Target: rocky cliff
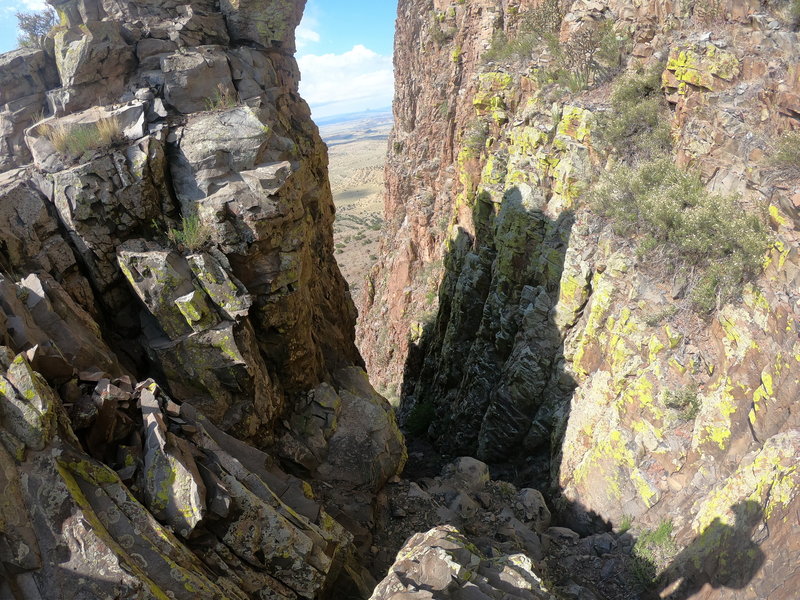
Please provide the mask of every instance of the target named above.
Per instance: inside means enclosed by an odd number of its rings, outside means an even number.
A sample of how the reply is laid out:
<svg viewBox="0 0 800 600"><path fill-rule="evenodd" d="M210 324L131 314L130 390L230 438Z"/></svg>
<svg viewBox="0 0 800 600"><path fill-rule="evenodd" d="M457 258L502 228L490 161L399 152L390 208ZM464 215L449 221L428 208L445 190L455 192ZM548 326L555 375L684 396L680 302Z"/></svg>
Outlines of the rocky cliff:
<svg viewBox="0 0 800 600"><path fill-rule="evenodd" d="M800 379L797 155L780 151L793 137L798 111L798 36L791 5L777 2L540 2L400 0L396 47L395 131L389 145L386 206L387 238L362 300L358 339L374 384L398 402L407 429L429 437L442 453L475 455L523 485L548 490L557 519L580 533L629 529L644 542L662 537L647 553L660 578L644 573L644 585L676 598L786 598L797 585L798 477L795 464L800 436L796 398ZM595 560L586 557L569 563L577 573ZM587 578L601 595L601 579Z"/></svg>
<svg viewBox="0 0 800 600"><path fill-rule="evenodd" d="M402 468L406 451L390 407L368 384L353 338L355 310L332 254L333 209L327 177L327 153L298 90L299 73L294 58L294 33L305 2L173 2L70 0L52 2L61 20L40 49L19 50L0 56L2 156L0 170L0 478L4 491L0 513L0 598L303 598L368 596L374 584L356 559L356 544L368 546L375 493Z"/></svg>

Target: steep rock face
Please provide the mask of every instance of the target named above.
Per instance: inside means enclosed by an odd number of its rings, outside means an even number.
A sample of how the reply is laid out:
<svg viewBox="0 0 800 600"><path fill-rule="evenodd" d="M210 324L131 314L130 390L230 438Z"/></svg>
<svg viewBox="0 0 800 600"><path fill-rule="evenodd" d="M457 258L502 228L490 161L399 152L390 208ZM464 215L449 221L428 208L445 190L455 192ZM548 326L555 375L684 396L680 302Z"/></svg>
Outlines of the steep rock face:
<svg viewBox="0 0 800 600"><path fill-rule="evenodd" d="M395 48L396 101L394 105L395 126L389 144L386 171L385 219L392 238L383 247L379 264L369 276L362 303L358 331L359 344L375 385L388 395L399 396L404 365L411 343L421 330L423 322L436 310L432 302L442 267L442 245L447 235L457 175L453 166L457 151L457 137L472 116L473 108L459 99L459 90L470 88L482 51L491 38L500 14L495 2L487 1L453 4L422 0L399 3Z"/></svg>
<svg viewBox="0 0 800 600"><path fill-rule="evenodd" d="M589 24L607 22L627 44L619 47L629 68L662 64L663 97L669 102L676 163L699 171L709 190L738 195L741 210L763 211L773 239L760 278L745 287L741 297L702 317L685 308L686 284L666 278L594 212L584 198L600 172L616 168L607 158L597 115L608 111L609 84L574 94L541 78L548 65L547 53L480 65L479 57L497 30L516 36L530 4L439 3L407 1L399 5L396 123L387 170L387 241L362 303L359 343L378 384L402 397L401 411L408 423L427 432L444 452L471 454L492 462L514 462L522 480L537 488L549 479L559 516L582 533L632 520L636 534L668 521L683 552L674 557L661 582L679 598L781 598L800 576L786 540L797 536L798 481L789 456L796 452L798 363L797 179L778 177L769 159L777 134L791 130L796 109L796 33L781 15L781 8L736 1L676 8L669 3L567 3L559 30L565 44ZM688 390L692 411L669 400Z"/></svg>
<svg viewBox="0 0 800 600"><path fill-rule="evenodd" d="M369 596L371 579L357 562L354 541L368 549L375 493L402 468L406 450L390 406L368 384L354 340L355 310L332 254L333 207L326 171L327 153L297 88L299 74L293 56L295 31L305 2L117 2L69 0L53 3L61 18L44 51L17 51L0 57L3 157L0 167L0 431L4 489L9 490L0 515L0 596L19 598L123 597L318 598L339 595Z"/></svg>
<svg viewBox="0 0 800 600"><path fill-rule="evenodd" d="M97 299L82 298L84 306L91 311L99 304L112 321L131 366L142 367L148 359L128 340L141 336L141 347L166 371L179 398L212 398L211 387L242 395L235 376L222 372L239 364L263 384L243 393L257 417L231 416L223 425L229 429L240 423L244 434L253 436L260 425L270 427L282 411L285 395L307 390L338 368L361 362L350 337L355 315L330 252L331 200L325 177L325 150L296 91L299 74L290 53L302 4L289 3L282 9L268 6L246 19L252 27L232 26L235 40L265 45L263 50L238 44L230 47L226 19L239 24L253 7L228 7L222 14L202 5L160 6L111 3L60 3L64 24L56 33L55 55L62 86L47 93L55 115L26 130L26 141L34 156L36 186L54 206ZM202 233L193 241L183 241L183 251L209 244L212 251L186 260L167 247L166 231L193 226ZM116 129L110 141L76 149L73 133L92 132L110 124ZM191 371L191 354L202 348L216 366L185 390ZM235 326L243 339L225 347L223 329ZM95 106L105 98L85 91L98 86L113 97L106 106ZM215 399L218 423L232 402ZM143 314L134 298L132 288L147 308ZM107 62L120 72L105 71ZM269 21L276 31L257 23ZM176 302L194 289L194 296Z"/></svg>

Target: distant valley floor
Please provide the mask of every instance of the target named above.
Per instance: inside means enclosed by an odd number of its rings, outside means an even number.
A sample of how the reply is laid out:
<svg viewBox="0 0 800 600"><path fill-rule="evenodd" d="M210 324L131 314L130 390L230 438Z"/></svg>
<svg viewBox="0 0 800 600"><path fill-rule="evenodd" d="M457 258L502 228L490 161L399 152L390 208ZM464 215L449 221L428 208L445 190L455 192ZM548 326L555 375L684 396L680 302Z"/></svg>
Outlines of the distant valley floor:
<svg viewBox="0 0 800 600"><path fill-rule="evenodd" d="M358 298L368 271L377 259L383 211L383 169L386 155L388 135L392 126L392 117L390 113L373 113L343 122L322 125L319 130L329 149L329 174L337 214L334 226L335 255L341 270L350 287L354 299Z"/></svg>

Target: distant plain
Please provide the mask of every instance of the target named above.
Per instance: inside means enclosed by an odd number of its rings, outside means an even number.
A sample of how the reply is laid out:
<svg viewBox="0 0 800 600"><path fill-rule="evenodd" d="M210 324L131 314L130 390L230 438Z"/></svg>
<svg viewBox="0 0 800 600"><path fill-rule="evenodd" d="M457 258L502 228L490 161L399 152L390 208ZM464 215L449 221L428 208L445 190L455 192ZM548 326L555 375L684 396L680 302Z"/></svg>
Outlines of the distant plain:
<svg viewBox="0 0 800 600"><path fill-rule="evenodd" d="M335 255L353 296L357 300L371 266L376 262L380 244L380 231L383 213L383 170L386 156L388 136L392 125L392 115L388 113L362 113L340 122L320 125L320 132L329 149L329 171L332 190L337 213L334 228Z"/></svg>

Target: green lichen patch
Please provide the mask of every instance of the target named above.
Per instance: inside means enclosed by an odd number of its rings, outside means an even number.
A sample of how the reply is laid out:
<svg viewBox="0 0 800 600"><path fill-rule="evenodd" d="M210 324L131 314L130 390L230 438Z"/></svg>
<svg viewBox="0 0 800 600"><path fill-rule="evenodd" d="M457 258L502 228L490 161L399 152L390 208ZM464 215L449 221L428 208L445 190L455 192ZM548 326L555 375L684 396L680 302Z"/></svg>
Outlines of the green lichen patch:
<svg viewBox="0 0 800 600"><path fill-rule="evenodd" d="M711 91L715 91L721 88L721 81L731 82L740 74L740 63L736 56L732 53L725 51L710 43L703 46L697 45L686 47L676 47L671 50L666 68L678 83L677 87L678 93L686 94L690 86ZM665 78L665 83L670 84L669 78Z"/></svg>

